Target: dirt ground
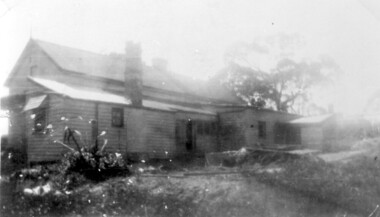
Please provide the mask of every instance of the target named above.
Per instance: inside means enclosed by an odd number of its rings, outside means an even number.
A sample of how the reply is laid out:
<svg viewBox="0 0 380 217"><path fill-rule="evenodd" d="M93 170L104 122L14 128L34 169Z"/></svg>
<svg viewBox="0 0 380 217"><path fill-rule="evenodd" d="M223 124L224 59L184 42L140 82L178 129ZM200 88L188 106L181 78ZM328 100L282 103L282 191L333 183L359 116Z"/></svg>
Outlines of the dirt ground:
<svg viewBox="0 0 380 217"><path fill-rule="evenodd" d="M309 196L298 193L285 188L284 185L279 186L259 181L260 172L263 168L256 163L251 163L233 167L211 166L204 166L204 161L194 162L190 166L183 167L179 164L170 161L170 165L159 162L150 165L143 163L133 165L134 172L132 176L114 178L96 184L92 183L81 186L69 193L72 197L66 207L74 207L75 211L64 209L58 216L74 217L95 216L109 217L114 216L206 216L230 217L234 216L243 217L247 216L260 217L337 217L341 216L352 217L360 216L344 209ZM270 163L264 169L271 173L276 174L276 164ZM246 175L249 170L256 170L255 175ZM52 195L56 199L62 196ZM79 205L72 206L72 202ZM33 216L46 216L42 214Z"/></svg>
<svg viewBox="0 0 380 217"><path fill-rule="evenodd" d="M367 152L369 151L367 150L353 150L348 151L343 151L335 153L330 153L320 154L317 156L326 162L332 163L333 162L341 162L348 161L355 157L366 154L369 155Z"/></svg>
<svg viewBox="0 0 380 217"><path fill-rule="evenodd" d="M332 205L321 202L314 199L297 194L278 187L261 183L250 177L246 177L242 174L220 175L198 175L181 177L176 174L166 176L161 174L143 175L136 177L126 178L121 181L137 186L141 189L146 189L152 197L159 196L166 195L170 195L179 200L184 200L184 198L191 198L192 202L198 205L192 208L189 213L198 216L201 209L211 216L258 216L273 217L277 216L286 217L296 217L351 216L357 216ZM98 192L106 191L106 186L101 184L93 186L91 192ZM162 209L170 209L173 202L162 200ZM156 216L150 210L146 210L145 216Z"/></svg>

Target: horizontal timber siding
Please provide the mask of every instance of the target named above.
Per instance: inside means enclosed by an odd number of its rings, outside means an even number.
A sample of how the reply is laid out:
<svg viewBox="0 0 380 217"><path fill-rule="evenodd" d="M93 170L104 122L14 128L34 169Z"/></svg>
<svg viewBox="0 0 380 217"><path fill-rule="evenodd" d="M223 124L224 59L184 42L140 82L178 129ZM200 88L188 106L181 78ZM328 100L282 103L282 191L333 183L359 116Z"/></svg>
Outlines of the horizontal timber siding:
<svg viewBox="0 0 380 217"><path fill-rule="evenodd" d="M126 153L127 143L127 135L128 133L126 127L126 120L125 109L121 106L105 104L98 104L99 111L98 109L99 117L99 131L100 133L104 131L106 134L100 137L100 142L98 143L102 146L106 141L107 143L104 150L108 151ZM112 127L112 108L120 108L124 109L124 127Z"/></svg>
<svg viewBox="0 0 380 217"><path fill-rule="evenodd" d="M124 114L125 120L125 124L127 128L127 151L131 153L145 153L154 158L165 158L174 155L176 151L175 146L175 123L174 114L172 113L132 108L126 108Z"/></svg>
<svg viewBox="0 0 380 217"><path fill-rule="evenodd" d="M177 153L187 153L186 146L186 124L188 120L192 120L193 124L193 138L195 141L195 152L200 153L204 153L213 152L217 151L218 147L217 140L217 133L208 135L202 134L198 134L198 125L199 121L208 121L217 123L217 115L211 115L192 113L181 112L177 112L175 116L177 121L178 128L176 145L177 149Z"/></svg>
<svg viewBox="0 0 380 217"><path fill-rule="evenodd" d="M243 112L227 112L229 113L224 113L220 114L220 139L221 151L232 150L237 150L246 145L245 134L247 126L247 122L245 113Z"/></svg>
<svg viewBox="0 0 380 217"><path fill-rule="evenodd" d="M62 140L63 136L63 129L61 126L60 114L63 110L63 99L55 95L49 95L47 101L48 99L48 104L46 105L47 113L47 125L51 124L54 131L47 133L35 133L33 129L34 125L34 121L31 117L34 111L29 111L25 112L27 125L27 130L26 130L28 137L27 136L28 150L28 159L30 162L39 161L47 161L58 160L67 149L53 141L58 140Z"/></svg>

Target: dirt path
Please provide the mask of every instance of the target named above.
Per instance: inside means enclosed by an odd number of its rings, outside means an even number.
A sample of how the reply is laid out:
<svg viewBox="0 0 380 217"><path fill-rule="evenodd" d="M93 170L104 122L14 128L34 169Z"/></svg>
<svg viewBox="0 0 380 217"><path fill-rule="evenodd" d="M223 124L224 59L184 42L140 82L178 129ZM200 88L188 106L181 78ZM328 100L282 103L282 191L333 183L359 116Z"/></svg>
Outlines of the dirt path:
<svg viewBox="0 0 380 217"><path fill-rule="evenodd" d="M335 153L319 154L318 157L319 157L325 161L330 163L331 162L335 162L340 161L340 162L349 160L354 157L356 157L365 153L369 151L367 150L359 150L355 151L346 151Z"/></svg>
<svg viewBox="0 0 380 217"><path fill-rule="evenodd" d="M169 192L175 187L183 190L175 193L179 198L191 195L197 200L199 200L200 206L204 206L212 216L264 216L301 217L340 216L357 216L329 204L323 203L312 198L299 195L274 186L267 185L256 181L254 178L248 178L238 174L232 175L200 176L193 176L182 178L146 177L141 177L140 184L154 192L158 193Z"/></svg>

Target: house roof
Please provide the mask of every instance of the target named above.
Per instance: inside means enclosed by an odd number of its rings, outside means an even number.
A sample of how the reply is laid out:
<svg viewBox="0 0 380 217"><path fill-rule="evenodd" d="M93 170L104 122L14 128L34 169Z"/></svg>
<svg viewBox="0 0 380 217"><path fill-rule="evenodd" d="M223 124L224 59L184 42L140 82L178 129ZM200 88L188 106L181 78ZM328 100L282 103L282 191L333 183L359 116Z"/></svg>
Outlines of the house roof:
<svg viewBox="0 0 380 217"><path fill-rule="evenodd" d="M171 111L180 111L197 113L211 115L216 115L216 113L211 111L205 110L201 108L188 107L184 106L177 105L166 103L150 100L143 100L143 105L144 107L157 109Z"/></svg>
<svg viewBox="0 0 380 217"><path fill-rule="evenodd" d="M126 97L94 88L87 88L71 86L56 81L38 78L32 77L27 77L32 81L58 94L74 99L93 101L126 105L131 105L131 101ZM147 100L143 99L143 107L148 108L172 112L181 111L198 113L210 115L216 115L216 113L198 108L189 107L183 106L151 100Z"/></svg>
<svg viewBox="0 0 380 217"><path fill-rule="evenodd" d="M223 85L219 82L221 81L213 80L205 80L197 79L182 75L175 75L176 80L177 79L187 92L200 96L208 96L209 98L218 99L223 99L228 102L225 103L230 104L239 105L244 104L241 99L237 97L235 93L222 86Z"/></svg>
<svg viewBox="0 0 380 217"><path fill-rule="evenodd" d="M34 39L33 41L60 67L65 70L80 73L86 74L98 77L120 81L124 81L124 74L125 66L124 55L120 54L114 54L106 55L64 46ZM195 80L185 76L175 74L166 70L162 70L143 64L143 85L149 87L180 93L190 94L214 100L218 100L231 103L241 103L241 101L230 91L218 84L213 83L200 80Z"/></svg>
<svg viewBox="0 0 380 217"><path fill-rule="evenodd" d="M118 54L114 54L106 55L64 46L51 43L39 40L33 40L49 57L51 57L56 64L63 69L74 72L82 73L98 77L115 80L122 81L124 80L125 63L124 59L124 55ZM144 64L143 67L143 84L147 86L181 93L185 93L184 89L170 76L168 72L157 70Z"/></svg>
<svg viewBox="0 0 380 217"><path fill-rule="evenodd" d="M75 99L95 101L99 101L126 105L130 105L131 101L125 97L110 93L97 89L93 88L89 89L89 88L84 89L84 88L70 86L56 81L43 79L40 78L28 77L29 79L42 86L54 92Z"/></svg>
<svg viewBox="0 0 380 217"><path fill-rule="evenodd" d="M334 115L331 114L325 114L327 115L322 115L314 116L304 117L292 120L287 123L294 124L318 124L322 123L326 121Z"/></svg>

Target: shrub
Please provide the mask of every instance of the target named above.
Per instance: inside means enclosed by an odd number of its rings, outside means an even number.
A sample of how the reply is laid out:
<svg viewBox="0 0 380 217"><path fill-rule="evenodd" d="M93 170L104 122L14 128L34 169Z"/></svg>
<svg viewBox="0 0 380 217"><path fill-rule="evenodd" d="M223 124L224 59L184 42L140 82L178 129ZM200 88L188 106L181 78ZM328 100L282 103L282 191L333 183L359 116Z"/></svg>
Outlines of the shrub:
<svg viewBox="0 0 380 217"><path fill-rule="evenodd" d="M1 175L8 175L15 171L16 170L20 169L26 165L26 153L19 149L12 148L8 148L6 149L1 151Z"/></svg>
<svg viewBox="0 0 380 217"><path fill-rule="evenodd" d="M376 137L374 138L367 138L357 142L352 146L352 149L356 150L365 149L370 149L376 152L380 152L380 137Z"/></svg>
<svg viewBox="0 0 380 217"><path fill-rule="evenodd" d="M98 152L94 153L83 148L80 154L78 151L73 152L69 152L64 155L62 162L62 171L66 174L74 173L78 173L82 174L87 178L94 181L102 181L107 179L111 177L127 175L129 172L128 168L120 154L115 153Z"/></svg>
<svg viewBox="0 0 380 217"><path fill-rule="evenodd" d="M70 146L70 141L74 142L76 150L67 145L63 143L59 143L61 144L69 149L70 151L64 155L62 162L62 171L67 174L74 172L82 174L87 178L94 181L102 181L107 179L107 178L129 174L128 168L121 154L119 153L109 153L103 150L107 144L106 140L103 145L99 150L98 143L98 137L94 142L94 144L90 145L85 145L81 146L77 141L74 134L80 134L79 132L71 130L70 128L66 128L65 133L65 139Z"/></svg>

